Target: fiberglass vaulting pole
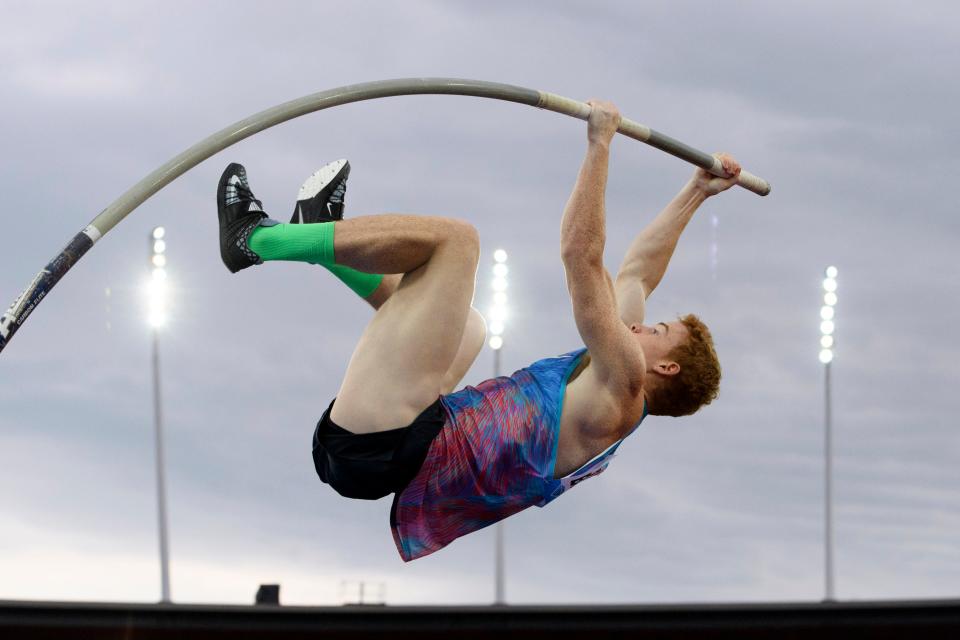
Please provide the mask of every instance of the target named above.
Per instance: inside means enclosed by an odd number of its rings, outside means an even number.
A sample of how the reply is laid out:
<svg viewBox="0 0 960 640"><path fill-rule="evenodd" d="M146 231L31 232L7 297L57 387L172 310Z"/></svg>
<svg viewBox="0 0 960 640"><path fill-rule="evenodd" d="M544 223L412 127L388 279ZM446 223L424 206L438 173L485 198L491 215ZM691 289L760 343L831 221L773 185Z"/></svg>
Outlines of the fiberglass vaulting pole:
<svg viewBox="0 0 960 640"><path fill-rule="evenodd" d="M455 78L409 78L369 82L341 87L302 97L260 112L229 126L201 141L175 157L142 179L113 202L84 229L70 240L66 247L38 274L0 319L0 352L4 349L35 308L59 281L97 241L142 203L176 178L216 153L256 133L305 114L349 103L394 96L429 94L460 95L516 102L585 120L590 114L590 105L551 93L500 83ZM712 156L641 124L624 118L618 130L622 134L650 145L722 177L726 177L720 162ZM760 195L769 194L770 184L758 177L743 170L737 184Z"/></svg>

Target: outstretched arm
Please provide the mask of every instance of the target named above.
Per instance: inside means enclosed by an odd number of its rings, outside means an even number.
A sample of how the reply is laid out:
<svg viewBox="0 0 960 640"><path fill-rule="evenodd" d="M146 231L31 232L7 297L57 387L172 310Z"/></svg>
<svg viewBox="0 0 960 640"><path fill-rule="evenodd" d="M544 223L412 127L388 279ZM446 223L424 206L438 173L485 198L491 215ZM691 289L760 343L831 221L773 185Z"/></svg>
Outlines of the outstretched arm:
<svg viewBox="0 0 960 640"><path fill-rule="evenodd" d="M573 190L565 208L561 228L561 252L577 328L589 351L599 380L610 390L639 392L644 369L642 351L618 316L616 298L611 278L603 265L605 238L605 210L604 197L608 171L609 145L620 121L619 111L611 103L590 101L592 109L588 122L588 148Z"/></svg>
<svg viewBox="0 0 960 640"><path fill-rule="evenodd" d="M733 186L740 171L740 166L732 156L725 154L717 154L725 169L732 177L728 179L718 178L699 168L690 180L662 211L641 232L632 243L623 261L616 280L616 291L620 316L624 323L642 322L644 314L644 302L662 279L682 232L696 211L707 198Z"/></svg>

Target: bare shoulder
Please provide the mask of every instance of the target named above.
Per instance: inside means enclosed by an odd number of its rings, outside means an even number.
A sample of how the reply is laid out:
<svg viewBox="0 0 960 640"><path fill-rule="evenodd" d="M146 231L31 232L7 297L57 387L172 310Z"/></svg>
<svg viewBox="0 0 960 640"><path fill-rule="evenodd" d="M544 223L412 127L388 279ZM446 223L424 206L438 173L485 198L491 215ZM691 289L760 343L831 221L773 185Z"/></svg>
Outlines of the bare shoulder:
<svg viewBox="0 0 960 640"><path fill-rule="evenodd" d="M642 389L628 391L625 387L612 387L601 380L596 373L596 369L589 360L579 372L575 371L575 378L568 383L561 423L561 429L565 426L588 441L598 439L616 441L640 419L643 409L643 396Z"/></svg>
<svg viewBox="0 0 960 640"><path fill-rule="evenodd" d="M619 397L600 381L588 363L579 373L575 371L566 389L560 423L560 432L555 469L557 477L564 476L580 467L626 434L631 426L640 419L642 412L642 392L640 396L639 410L634 409L635 401L624 397ZM636 416L631 415L636 411Z"/></svg>

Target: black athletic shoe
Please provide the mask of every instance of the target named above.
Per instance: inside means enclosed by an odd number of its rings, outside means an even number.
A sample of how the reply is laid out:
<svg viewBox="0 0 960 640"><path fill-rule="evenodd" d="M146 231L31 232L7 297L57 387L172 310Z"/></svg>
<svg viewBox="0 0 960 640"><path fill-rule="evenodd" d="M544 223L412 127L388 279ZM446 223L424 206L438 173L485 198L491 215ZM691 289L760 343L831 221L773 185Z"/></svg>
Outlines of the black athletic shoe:
<svg viewBox="0 0 960 640"><path fill-rule="evenodd" d="M218 186L217 199L220 234L220 247L222 260L228 269L234 273L250 266L262 263L261 258L249 248L247 242L251 234L267 216L263 211L261 201L256 199L249 186L245 169L241 164L230 163L222 175Z"/></svg>
<svg viewBox="0 0 960 640"><path fill-rule="evenodd" d="M296 206L290 223L312 223L342 220L345 205L344 203L347 181L350 171L350 164L345 158L327 164L306 179L299 191Z"/></svg>

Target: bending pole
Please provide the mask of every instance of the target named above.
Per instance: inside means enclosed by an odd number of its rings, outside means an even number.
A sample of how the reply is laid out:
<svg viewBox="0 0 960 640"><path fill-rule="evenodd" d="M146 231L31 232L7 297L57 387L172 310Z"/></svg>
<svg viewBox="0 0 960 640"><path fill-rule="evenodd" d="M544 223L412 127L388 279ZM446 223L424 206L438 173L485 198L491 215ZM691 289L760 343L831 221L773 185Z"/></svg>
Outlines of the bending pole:
<svg viewBox="0 0 960 640"><path fill-rule="evenodd" d="M305 114L349 103L394 96L429 94L461 95L516 102L586 120L591 112L587 104L554 94L511 85L474 80L447 78L409 78L370 82L345 86L310 95L267 109L229 126L201 141L175 157L142 179L108 206L55 257L34 279L0 319L0 352L4 349L35 308L57 283L97 241L137 207L169 183L207 158L256 133ZM726 177L720 162L712 156L641 124L624 118L618 130L621 134L645 143L707 170L717 176ZM744 170L739 177L738 184L760 195L770 193L770 184Z"/></svg>

